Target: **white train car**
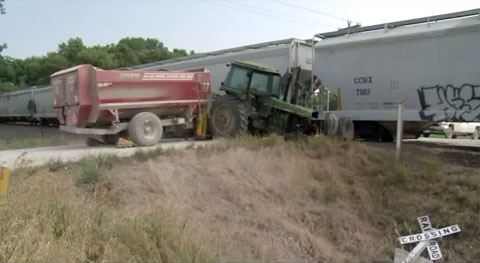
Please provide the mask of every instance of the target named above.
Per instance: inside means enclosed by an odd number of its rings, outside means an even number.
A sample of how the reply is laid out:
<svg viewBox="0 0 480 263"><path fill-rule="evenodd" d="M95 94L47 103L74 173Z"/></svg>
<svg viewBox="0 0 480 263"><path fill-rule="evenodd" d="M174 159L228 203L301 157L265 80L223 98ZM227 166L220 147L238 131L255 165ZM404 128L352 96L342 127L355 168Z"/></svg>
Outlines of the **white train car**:
<svg viewBox="0 0 480 263"><path fill-rule="evenodd" d="M397 105L398 101L404 101L405 108L404 115L406 135L418 137L423 129L436 122L446 120L461 122L480 121L480 9L461 12L365 27L357 27L316 35L317 42L314 47L313 73L320 77L327 88L336 93L340 104L335 114L339 116L347 116L354 120L356 134L362 137L371 137L381 140L391 139L395 132Z"/></svg>

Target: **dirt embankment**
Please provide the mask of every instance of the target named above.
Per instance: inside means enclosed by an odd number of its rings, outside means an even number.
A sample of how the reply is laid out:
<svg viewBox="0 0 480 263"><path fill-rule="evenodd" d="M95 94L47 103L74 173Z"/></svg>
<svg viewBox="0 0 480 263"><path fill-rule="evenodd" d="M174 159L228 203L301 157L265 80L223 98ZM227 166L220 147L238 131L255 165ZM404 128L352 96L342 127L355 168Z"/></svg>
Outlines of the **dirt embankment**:
<svg viewBox="0 0 480 263"><path fill-rule="evenodd" d="M478 237L480 233L478 222L480 180L478 170L447 165L434 158L407 160L406 165L391 165L390 153L355 142L340 142L317 137L288 143L279 137L273 136L260 139L249 137L226 141L200 149L175 152L138 153L132 159L120 159L113 157L87 159L77 164L52 163L45 168L17 170L12 178L8 204L0 208L0 261L179 261L244 261L249 260L294 261L303 260L320 262L339 261L390 261L394 247L399 246L396 238L400 235L419 232L415 217L429 214L435 227L458 223L464 231L456 236L439 241L445 258L450 261L473 260L480 257Z"/></svg>

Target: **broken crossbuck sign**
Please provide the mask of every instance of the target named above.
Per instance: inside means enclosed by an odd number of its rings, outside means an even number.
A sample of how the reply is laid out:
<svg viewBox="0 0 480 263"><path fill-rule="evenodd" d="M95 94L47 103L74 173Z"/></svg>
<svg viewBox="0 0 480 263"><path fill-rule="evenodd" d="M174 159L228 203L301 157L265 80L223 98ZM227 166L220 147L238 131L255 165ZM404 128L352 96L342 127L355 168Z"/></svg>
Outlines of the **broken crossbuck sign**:
<svg viewBox="0 0 480 263"><path fill-rule="evenodd" d="M430 220L428 216L422 216L417 218L421 228L422 233L400 237L399 240L401 244L404 244L420 242L408 255L401 263L405 263L412 262L418 258L426 247L431 260L438 260L442 258L442 255L438 243L435 239L445 236L457 233L461 231L460 227L458 225L454 225L446 227L439 229L433 229Z"/></svg>

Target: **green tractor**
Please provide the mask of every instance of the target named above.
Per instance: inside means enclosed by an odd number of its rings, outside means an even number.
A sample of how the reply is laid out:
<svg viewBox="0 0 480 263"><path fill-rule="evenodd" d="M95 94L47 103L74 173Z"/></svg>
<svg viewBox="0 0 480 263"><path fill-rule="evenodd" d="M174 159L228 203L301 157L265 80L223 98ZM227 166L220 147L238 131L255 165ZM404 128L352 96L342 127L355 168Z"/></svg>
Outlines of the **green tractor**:
<svg viewBox="0 0 480 263"><path fill-rule="evenodd" d="M310 70L304 70L299 67L293 68L282 76L277 68L250 62L236 61L230 65L230 70L220 89L227 94L213 98L210 111L209 128L213 136L223 137L234 136L246 132L257 134L275 133L279 134L294 133L313 134L323 131L328 134L337 134L337 127L341 123L335 120L325 121L330 118L319 118L322 99L319 95L319 90L323 90L320 79L313 76ZM349 130L353 138L353 122L341 120L351 126ZM313 81L314 87L310 86Z"/></svg>

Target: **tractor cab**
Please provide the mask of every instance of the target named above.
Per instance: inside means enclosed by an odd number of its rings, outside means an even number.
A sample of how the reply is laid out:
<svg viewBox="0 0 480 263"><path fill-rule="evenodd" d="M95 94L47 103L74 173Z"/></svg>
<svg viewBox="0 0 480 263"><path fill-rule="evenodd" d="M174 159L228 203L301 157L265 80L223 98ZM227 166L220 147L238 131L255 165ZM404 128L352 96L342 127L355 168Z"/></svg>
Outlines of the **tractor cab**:
<svg viewBox="0 0 480 263"><path fill-rule="evenodd" d="M245 99L249 96L271 96L278 97L280 92L279 89L279 85L281 76L278 69L264 65L251 62L237 61L230 65L231 68L227 76L220 89L226 92L226 93L241 97Z"/></svg>
<svg viewBox="0 0 480 263"><path fill-rule="evenodd" d="M252 62L240 61L236 61L230 65L231 68L220 90L225 91L226 93L254 103L257 99L261 103L268 98L311 109L315 108L319 111L319 94L318 92L321 82L315 75L312 80L312 72L299 67L293 68L282 76L277 68ZM314 88L310 87L313 79Z"/></svg>

